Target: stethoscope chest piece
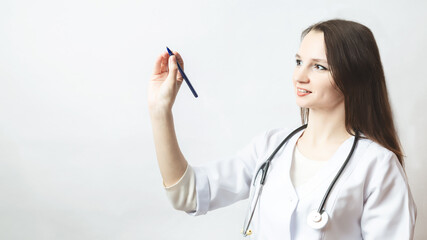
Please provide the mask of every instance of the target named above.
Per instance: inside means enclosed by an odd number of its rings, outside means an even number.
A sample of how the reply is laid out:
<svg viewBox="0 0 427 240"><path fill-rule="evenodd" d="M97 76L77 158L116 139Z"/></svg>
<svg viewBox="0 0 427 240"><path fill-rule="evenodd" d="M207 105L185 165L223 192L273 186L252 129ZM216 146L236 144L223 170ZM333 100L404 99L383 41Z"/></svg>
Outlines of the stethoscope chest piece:
<svg viewBox="0 0 427 240"><path fill-rule="evenodd" d="M325 210L321 215L318 211L314 210L308 215L307 220L307 224L314 229L321 229L327 225L329 217Z"/></svg>

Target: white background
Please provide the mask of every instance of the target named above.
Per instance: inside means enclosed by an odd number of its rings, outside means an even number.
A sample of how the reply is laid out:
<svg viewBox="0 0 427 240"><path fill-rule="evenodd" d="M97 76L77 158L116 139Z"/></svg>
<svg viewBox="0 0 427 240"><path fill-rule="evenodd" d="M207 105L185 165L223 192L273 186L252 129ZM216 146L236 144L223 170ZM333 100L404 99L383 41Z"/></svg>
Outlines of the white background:
<svg viewBox="0 0 427 240"><path fill-rule="evenodd" d="M195 99L184 83L174 107L176 129L182 151L191 164L197 165L232 155L260 132L270 128L299 126L300 121L291 82L295 54L298 49L301 30L316 22L338 17L363 23L373 31L380 49L396 123L406 156L406 169L412 191L418 207L416 239L427 239L427 199L425 173L427 169L426 110L427 28L427 2L393 1L285 1L224 0L208 1L185 0L177 1L105 1L87 0L68 1L44 0L40 1L2 0L0 4L0 239L77 239L81 240L116 239L238 239L246 207L245 201L200 217L192 217L172 209L166 198L156 160L147 105L147 85L155 59L167 46L182 53L186 64L186 72L201 97Z"/></svg>

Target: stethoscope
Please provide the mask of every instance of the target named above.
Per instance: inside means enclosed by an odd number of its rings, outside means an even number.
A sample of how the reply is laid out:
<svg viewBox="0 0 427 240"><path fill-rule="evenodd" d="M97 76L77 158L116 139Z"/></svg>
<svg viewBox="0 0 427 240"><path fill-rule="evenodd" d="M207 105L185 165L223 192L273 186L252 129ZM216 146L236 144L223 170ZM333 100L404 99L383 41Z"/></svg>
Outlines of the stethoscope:
<svg viewBox="0 0 427 240"><path fill-rule="evenodd" d="M256 207L260 198L270 164L272 160L276 154L288 140L292 137L298 132L306 128L308 124L306 124L292 131L279 145L274 151L268 159L260 166L255 176L253 183L254 189L251 194L251 199L249 207L248 215L246 216L242 233L245 237L252 234L252 232L249 228L253 218ZM351 149L345 161L341 167L333 180L330 184L325 194L317 211L313 210L307 217L307 224L314 229L322 229L328 223L329 217L324 208L327 199L337 180L345 168L351 157L354 151L356 146L359 139L359 134L356 130L355 138ZM258 177L260 177L258 187L255 186L257 181Z"/></svg>

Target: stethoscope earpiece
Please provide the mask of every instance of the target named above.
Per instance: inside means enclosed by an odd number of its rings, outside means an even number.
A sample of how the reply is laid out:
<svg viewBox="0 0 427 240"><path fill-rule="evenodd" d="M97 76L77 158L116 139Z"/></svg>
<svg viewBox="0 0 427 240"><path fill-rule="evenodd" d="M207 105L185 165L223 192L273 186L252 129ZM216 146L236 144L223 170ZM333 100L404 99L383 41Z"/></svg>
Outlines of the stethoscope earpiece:
<svg viewBox="0 0 427 240"><path fill-rule="evenodd" d="M242 228L241 232L245 237L251 235L252 234L252 230L250 229L247 230L246 233L243 233L244 231Z"/></svg>
<svg viewBox="0 0 427 240"><path fill-rule="evenodd" d="M314 229L321 229L327 225L329 217L325 210L321 215L318 211L314 210L308 215L307 220L307 224Z"/></svg>

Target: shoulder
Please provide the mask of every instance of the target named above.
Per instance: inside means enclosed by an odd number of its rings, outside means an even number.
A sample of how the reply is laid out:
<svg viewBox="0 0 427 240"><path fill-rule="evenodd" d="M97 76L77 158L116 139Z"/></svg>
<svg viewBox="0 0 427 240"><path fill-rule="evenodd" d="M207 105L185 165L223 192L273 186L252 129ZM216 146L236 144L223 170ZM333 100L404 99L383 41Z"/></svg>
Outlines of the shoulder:
<svg viewBox="0 0 427 240"><path fill-rule="evenodd" d="M360 139L360 146L362 150L359 154L358 161L358 165L359 171L364 172L367 179L374 186L388 180L401 182L405 185L407 184L407 180L406 175L403 168L398 159L395 153L376 142L369 139Z"/></svg>
<svg viewBox="0 0 427 240"><path fill-rule="evenodd" d="M363 139L360 139L361 148L364 148L363 156L361 160L367 164L386 165L400 165L400 164L397 157L395 153L376 142L366 138L361 138Z"/></svg>
<svg viewBox="0 0 427 240"><path fill-rule="evenodd" d="M262 144L266 149L271 149L269 148L275 147L287 137L292 131L296 129L287 127L284 127L280 128L272 128L268 130L265 131L263 135Z"/></svg>
<svg viewBox="0 0 427 240"><path fill-rule="evenodd" d="M288 135L294 129L290 128L287 128L284 127L280 128L271 128L263 131L257 134L254 138L255 141L262 141L263 143L273 141L275 141L279 139L282 139Z"/></svg>
<svg viewBox="0 0 427 240"><path fill-rule="evenodd" d="M285 139L294 129L292 128L283 127L281 128L271 128L261 132L252 139L252 144L256 146L256 149L258 153L262 153L271 151L271 149L277 147L277 145Z"/></svg>
<svg viewBox="0 0 427 240"><path fill-rule="evenodd" d="M265 132L265 137L267 141L274 142L281 141L285 138L293 131L298 128L296 126L295 128L289 127L283 127L281 128L274 128L270 129Z"/></svg>

